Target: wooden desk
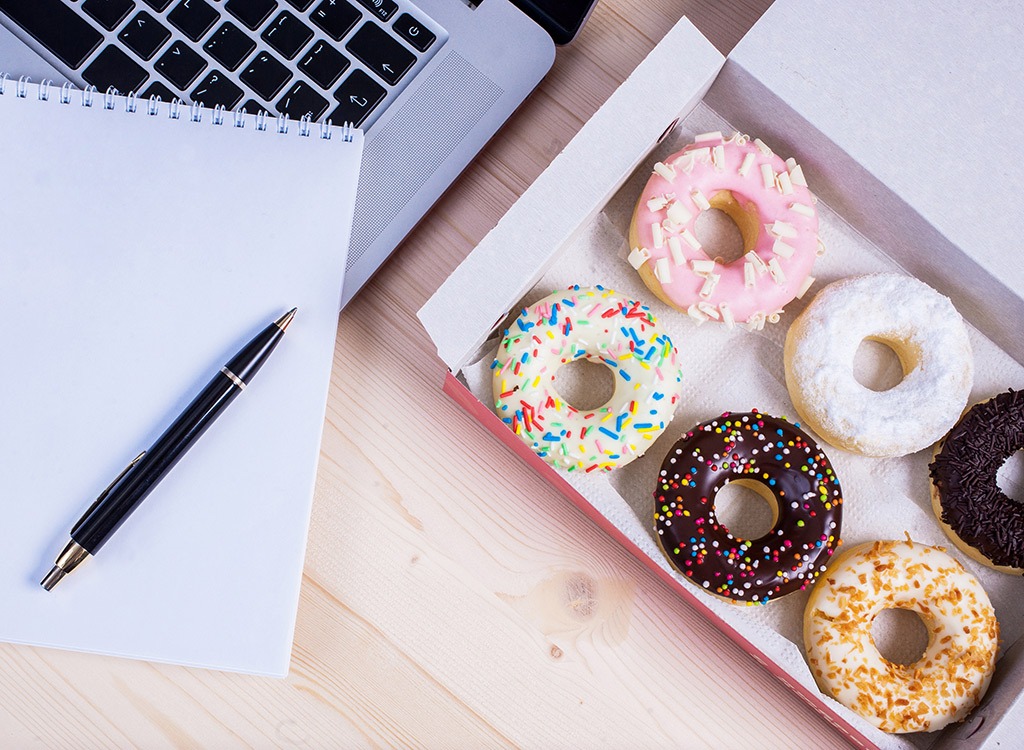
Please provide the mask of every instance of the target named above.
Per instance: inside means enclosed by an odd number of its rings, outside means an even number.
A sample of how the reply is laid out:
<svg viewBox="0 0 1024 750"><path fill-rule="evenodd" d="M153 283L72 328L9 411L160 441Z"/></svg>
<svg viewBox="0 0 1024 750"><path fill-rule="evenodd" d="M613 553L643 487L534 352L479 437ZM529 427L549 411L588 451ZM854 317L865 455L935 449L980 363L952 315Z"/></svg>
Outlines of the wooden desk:
<svg viewBox="0 0 1024 750"><path fill-rule="evenodd" d="M433 747L845 747L829 725L697 615L651 573L620 548L441 393L442 367L415 316L416 310L684 12L723 52L732 48L769 0L602 0L577 43L561 51L552 74L342 316L289 679L264 679L18 646L0 646L0 747L170 746Z"/></svg>

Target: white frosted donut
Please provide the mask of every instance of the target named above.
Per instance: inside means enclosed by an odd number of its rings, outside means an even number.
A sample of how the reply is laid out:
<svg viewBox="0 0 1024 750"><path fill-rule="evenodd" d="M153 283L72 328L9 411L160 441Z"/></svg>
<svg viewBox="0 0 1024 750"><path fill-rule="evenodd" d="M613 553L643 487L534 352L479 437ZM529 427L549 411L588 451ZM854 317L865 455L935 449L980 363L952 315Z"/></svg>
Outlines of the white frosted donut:
<svg viewBox="0 0 1024 750"><path fill-rule="evenodd" d="M820 249L817 211L800 166L792 159L784 160L762 142L737 132L726 138L719 131L697 135L695 142L657 164L636 206L630 228L631 252L628 259L648 287L663 301L700 322L713 319L727 325L744 324L751 330L763 328L766 322L777 322L784 305L804 293L814 280L809 274ZM743 238L743 256L728 263L708 253L695 234L699 214L710 209L721 210L734 221Z"/></svg>
<svg viewBox="0 0 1024 750"><path fill-rule="evenodd" d="M642 454L666 428L681 396L682 378L678 353L669 336L660 328L649 308L600 286L585 288L575 286L566 291L556 292L525 309L504 333L492 366L494 403L496 414L538 455L552 465L571 471L608 470L626 464ZM555 375L564 364L583 358L610 368L614 376L614 393L604 405L592 410L576 409L562 398L555 387Z"/></svg>
<svg viewBox="0 0 1024 750"><path fill-rule="evenodd" d="M966 326L950 300L915 278L896 274L877 274L840 280L825 287L792 324L785 343L785 370L787 387L798 413L822 438L835 445L870 456L891 457L914 453L936 442L953 426L967 403L973 381L973 359ZM882 342L892 348L901 362L905 378L887 391L874 391L857 382L852 368L858 347L865 338Z"/></svg>
<svg viewBox="0 0 1024 750"><path fill-rule="evenodd" d="M934 731L966 717L984 696L993 674L998 646L998 626L993 607L977 579L941 549L907 541L874 541L854 547L841 555L812 590L804 615L804 638L808 661L819 688L884 731L892 733ZM875 647L871 632L874 619L882 610L899 608L916 612L928 628L929 640L921 659L912 665L901 665L886 660Z"/></svg>

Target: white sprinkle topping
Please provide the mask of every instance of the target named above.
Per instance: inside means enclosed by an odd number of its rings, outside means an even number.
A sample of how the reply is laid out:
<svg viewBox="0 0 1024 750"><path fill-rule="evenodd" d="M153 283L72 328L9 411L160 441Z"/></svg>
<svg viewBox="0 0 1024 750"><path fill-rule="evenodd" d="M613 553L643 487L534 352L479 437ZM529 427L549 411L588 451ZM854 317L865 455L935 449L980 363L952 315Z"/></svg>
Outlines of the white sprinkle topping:
<svg viewBox="0 0 1024 750"><path fill-rule="evenodd" d="M721 144L714 147L712 154L712 160L716 168L720 171L724 169L725 157L724 147Z"/></svg>
<svg viewBox="0 0 1024 750"><path fill-rule="evenodd" d="M745 177L754 163L756 156L751 152L746 154L738 172L739 175Z"/></svg>
<svg viewBox="0 0 1024 750"><path fill-rule="evenodd" d="M664 245L664 238L662 228L660 223L651 223L651 231L653 240L653 244L656 249L661 249Z"/></svg>
<svg viewBox="0 0 1024 750"><path fill-rule="evenodd" d="M750 251L744 256L755 268L758 274L764 274L768 269L765 263L755 251Z"/></svg>
<svg viewBox="0 0 1024 750"><path fill-rule="evenodd" d="M754 139L755 145L764 156L769 157L773 156L772 150L758 138Z"/></svg>
<svg viewBox="0 0 1024 750"><path fill-rule="evenodd" d="M730 307L728 303L722 302L719 306L721 317L722 320L728 329L733 329L735 321Z"/></svg>
<svg viewBox="0 0 1024 750"><path fill-rule="evenodd" d="M768 263L768 269L771 276L775 283L780 285L785 283L786 277L777 258L771 258Z"/></svg>
<svg viewBox="0 0 1024 750"><path fill-rule="evenodd" d="M793 170L797 165L795 158L791 157L786 159L785 163L788 170Z"/></svg>
<svg viewBox="0 0 1024 750"><path fill-rule="evenodd" d="M639 270L642 265L650 259L650 252L645 248L634 248L628 256L627 260L633 268Z"/></svg>
<svg viewBox="0 0 1024 750"><path fill-rule="evenodd" d="M702 210L707 210L711 208L711 206L708 200L699 189L694 189L691 193L691 197L697 207Z"/></svg>
<svg viewBox="0 0 1024 750"><path fill-rule="evenodd" d="M661 162L659 162L654 165L654 172L658 174L668 181L671 182L675 180L676 176L675 170L671 167Z"/></svg>
<svg viewBox="0 0 1024 750"><path fill-rule="evenodd" d="M765 316L763 312L754 312L749 318L746 325L748 331L758 331L764 329L765 320Z"/></svg>
<svg viewBox="0 0 1024 750"><path fill-rule="evenodd" d="M761 164L761 170L764 186L767 190L775 187L775 174L770 164Z"/></svg>
<svg viewBox="0 0 1024 750"><path fill-rule="evenodd" d="M720 275L712 273L707 276L703 285L699 293L701 297L707 298L711 296L720 278Z"/></svg>
<svg viewBox="0 0 1024 750"><path fill-rule="evenodd" d="M695 260L691 261L691 266L694 273L700 276L705 276L714 272L716 264L714 260L701 259L703 260Z"/></svg>
<svg viewBox="0 0 1024 750"><path fill-rule="evenodd" d="M797 165L789 170L790 177L793 183L807 188L807 183L805 179L800 165Z"/></svg>
<svg viewBox="0 0 1024 750"><path fill-rule="evenodd" d="M776 220L772 226L768 227L768 231L777 237L796 237L798 233L796 227L786 222L777 221Z"/></svg>
<svg viewBox="0 0 1024 750"><path fill-rule="evenodd" d="M717 320L720 320L720 314L718 310L715 306L708 302L701 301L697 303L698 309L710 318Z"/></svg>
<svg viewBox="0 0 1024 750"><path fill-rule="evenodd" d="M665 232L674 233L679 233L683 229L682 225L677 224L667 219L661 223L662 227Z"/></svg>
<svg viewBox="0 0 1024 750"><path fill-rule="evenodd" d="M680 201L674 201L668 206L667 215L668 219L675 224L682 225L690 221L692 215Z"/></svg>
<svg viewBox="0 0 1024 750"><path fill-rule="evenodd" d="M813 208L802 203L792 203L789 208L796 213L809 217L812 217L816 214Z"/></svg>
<svg viewBox="0 0 1024 750"><path fill-rule="evenodd" d="M781 239L777 239L773 245L773 252L777 255L784 258L791 258L795 250L792 246L788 245Z"/></svg>
<svg viewBox="0 0 1024 750"><path fill-rule="evenodd" d="M669 262L667 258L660 258L656 261L655 268L655 277L663 284L670 283L672 278Z"/></svg>
<svg viewBox="0 0 1024 750"><path fill-rule="evenodd" d="M796 295L797 298L802 298L803 296L809 289L816 279L812 276L808 275L804 280L799 289Z"/></svg>
<svg viewBox="0 0 1024 750"><path fill-rule="evenodd" d="M678 237L673 236L668 238L668 245L673 263L677 266L681 266L685 265L686 261L684 254L683 254L680 241Z"/></svg>
<svg viewBox="0 0 1024 750"><path fill-rule="evenodd" d="M780 322L782 310L773 313L766 318L767 322L772 324L776 324Z"/></svg>
<svg viewBox="0 0 1024 750"><path fill-rule="evenodd" d="M793 187L790 176L787 172L783 171L776 175L776 179L778 184L778 188L783 195L791 195L793 192Z"/></svg>
<svg viewBox="0 0 1024 750"><path fill-rule="evenodd" d="M694 234L687 229L684 229L680 235L694 250L699 250L702 248L701 244Z"/></svg>
<svg viewBox="0 0 1024 750"><path fill-rule="evenodd" d="M817 239L817 248L816 255L819 257L825 254L826 248L819 236Z"/></svg>
<svg viewBox="0 0 1024 750"><path fill-rule="evenodd" d="M665 196L657 196L650 198L647 202L647 206L650 211L655 212L664 209L668 202Z"/></svg>
<svg viewBox="0 0 1024 750"><path fill-rule="evenodd" d="M744 262L744 284L745 288L751 288L755 286L756 282L756 272L754 264L749 262Z"/></svg>
<svg viewBox="0 0 1024 750"><path fill-rule="evenodd" d="M695 142L712 141L716 140L719 141L723 140L723 134L719 131L711 131L709 132L700 134L696 136L694 140Z"/></svg>
<svg viewBox="0 0 1024 750"><path fill-rule="evenodd" d="M707 162L711 160L711 148L707 146L693 149L686 151L684 155L696 160L698 159Z"/></svg>
<svg viewBox="0 0 1024 750"><path fill-rule="evenodd" d="M696 304L692 304L687 309L687 314L699 324L708 320L708 316L699 310Z"/></svg>

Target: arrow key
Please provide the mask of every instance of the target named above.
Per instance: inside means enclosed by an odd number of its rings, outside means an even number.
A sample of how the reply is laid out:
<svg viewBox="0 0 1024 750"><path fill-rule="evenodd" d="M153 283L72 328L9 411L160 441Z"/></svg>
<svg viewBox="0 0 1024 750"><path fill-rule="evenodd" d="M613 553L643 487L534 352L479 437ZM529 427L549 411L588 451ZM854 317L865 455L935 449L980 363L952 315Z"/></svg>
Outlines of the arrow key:
<svg viewBox="0 0 1024 750"><path fill-rule="evenodd" d="M347 122L356 127L360 126L385 97L387 91L363 71L357 69L348 76L334 93L334 97L340 102L339 106L332 111L329 118L335 126Z"/></svg>

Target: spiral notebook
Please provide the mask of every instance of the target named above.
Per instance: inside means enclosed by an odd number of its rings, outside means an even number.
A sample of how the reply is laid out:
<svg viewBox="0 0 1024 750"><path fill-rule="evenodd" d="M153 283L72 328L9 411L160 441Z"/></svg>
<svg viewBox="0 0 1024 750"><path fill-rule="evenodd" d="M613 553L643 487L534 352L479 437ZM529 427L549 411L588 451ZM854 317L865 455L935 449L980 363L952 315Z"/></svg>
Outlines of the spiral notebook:
<svg viewBox="0 0 1024 750"><path fill-rule="evenodd" d="M4 320L0 386L0 640L252 673L285 675L288 668L362 145L361 132L37 85L0 79L0 316ZM299 313L262 371L95 557L48 594L38 585L76 520L127 463L154 440L233 353L265 325L295 305Z"/></svg>

